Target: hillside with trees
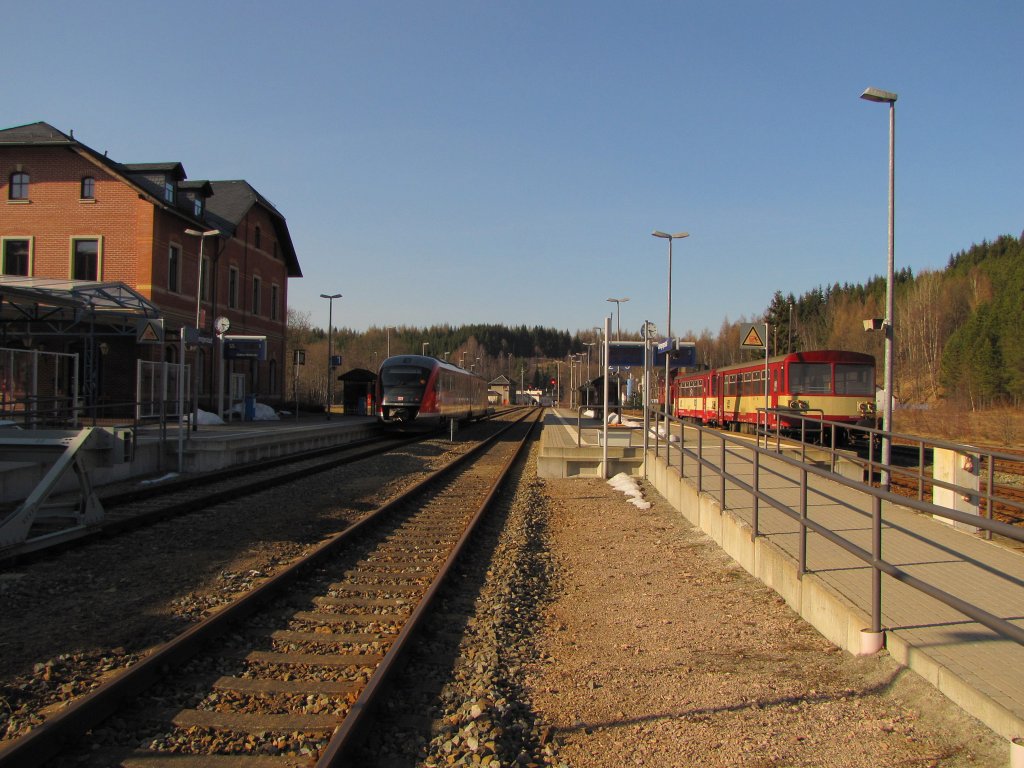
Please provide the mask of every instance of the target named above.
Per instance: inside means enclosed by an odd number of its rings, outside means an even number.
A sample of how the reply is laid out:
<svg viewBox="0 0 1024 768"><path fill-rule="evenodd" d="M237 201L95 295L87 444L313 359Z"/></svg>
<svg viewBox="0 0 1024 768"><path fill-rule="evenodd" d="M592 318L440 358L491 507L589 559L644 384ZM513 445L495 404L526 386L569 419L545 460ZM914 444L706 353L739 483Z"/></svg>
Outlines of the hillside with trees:
<svg viewBox="0 0 1024 768"><path fill-rule="evenodd" d="M1020 325L1024 316L1024 238L1004 236L951 255L945 270L914 273L902 268L894 276L895 333L894 338L895 396L903 404L947 402L972 410L1002 405L1018 406L1024 396L1024 345ZM594 329L573 332L540 327L479 325L375 328L362 332L336 327L333 336L333 353L343 357L340 373L355 368L375 369L388 354L423 352L473 369L489 379L502 375L528 387L539 387L565 370L568 355L592 351L592 376L598 376ZM836 284L818 287L798 296L777 290L760 317L724 319L716 334L707 329L683 333L680 337L697 342L698 363L714 367L756 357L759 353L740 349L740 332L745 323L768 322L770 350L776 353L825 348L843 349L873 354L881 370L884 346L883 333L864 332L863 320L885 316L885 276L875 276L860 284ZM289 361L284 398L312 404L324 402L328 340L326 330L312 325L307 314L289 311L289 349L306 349L308 362L296 374ZM622 338L637 339L639 333L623 330Z"/></svg>

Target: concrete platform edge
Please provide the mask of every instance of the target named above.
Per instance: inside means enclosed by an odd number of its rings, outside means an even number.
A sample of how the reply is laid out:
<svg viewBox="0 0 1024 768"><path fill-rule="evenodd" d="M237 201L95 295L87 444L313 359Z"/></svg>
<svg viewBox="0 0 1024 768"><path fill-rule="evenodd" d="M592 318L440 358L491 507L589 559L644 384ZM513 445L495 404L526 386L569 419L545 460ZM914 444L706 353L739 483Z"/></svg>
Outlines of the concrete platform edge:
<svg viewBox="0 0 1024 768"><path fill-rule="evenodd" d="M859 652L861 630L870 625L870 616L811 574L799 575L796 561L769 541L760 537L751 542L749 524L730 514L728 509L723 513L716 498L707 492L699 494L690 480L682 481L677 468L667 468L663 455L656 459L652 450L647 455L647 478L661 496L689 522L703 531L742 567L781 596L789 606L833 644L851 653ZM926 652L909 644L894 633L885 632L885 647L896 662L914 671L959 707L1001 736L1011 740L1024 734L1024 721L950 670Z"/></svg>

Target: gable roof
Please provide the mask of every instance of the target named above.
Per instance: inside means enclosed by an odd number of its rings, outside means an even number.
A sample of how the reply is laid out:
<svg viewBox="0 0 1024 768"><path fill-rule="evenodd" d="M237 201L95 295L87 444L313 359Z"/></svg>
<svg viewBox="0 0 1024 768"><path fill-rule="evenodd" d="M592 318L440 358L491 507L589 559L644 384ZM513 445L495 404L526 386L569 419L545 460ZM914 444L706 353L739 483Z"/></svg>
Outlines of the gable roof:
<svg viewBox="0 0 1024 768"><path fill-rule="evenodd" d="M212 224L228 235L232 235L247 212L255 205L262 205L271 216L289 277L302 277L301 270L284 216L264 197L245 180L229 181L185 181L187 176L181 162L169 162L121 164L74 139L73 132L67 135L46 122L33 123L0 130L0 146L65 146L91 159L144 194L147 200L161 209L170 212L203 229ZM207 214L203 220L195 218L186 210L168 203L162 197L162 189L156 189L146 174L168 174L178 182L181 189L198 189L210 195L205 207Z"/></svg>
<svg viewBox="0 0 1024 768"><path fill-rule="evenodd" d="M274 228L289 277L302 277L301 271L284 217L269 201L247 182L242 180L210 181L213 193L207 202L207 222L215 225L224 232L234 232L249 211L255 206L261 206L268 212L274 224Z"/></svg>

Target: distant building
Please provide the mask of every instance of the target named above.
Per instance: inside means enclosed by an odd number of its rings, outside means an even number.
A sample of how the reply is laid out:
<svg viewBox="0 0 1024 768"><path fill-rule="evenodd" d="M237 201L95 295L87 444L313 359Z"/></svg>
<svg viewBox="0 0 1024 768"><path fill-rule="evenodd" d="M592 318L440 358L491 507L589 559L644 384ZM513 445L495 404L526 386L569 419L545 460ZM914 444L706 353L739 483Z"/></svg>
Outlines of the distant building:
<svg viewBox="0 0 1024 768"><path fill-rule="evenodd" d="M91 328L76 322L31 323L0 311L0 345L41 345L51 351L80 352L81 375L93 385L88 397L121 402L135 399L136 360L177 362L181 329L195 327L212 334L215 317L228 319L231 335L266 337L266 359L234 360L233 373L242 377L246 392L273 399L286 396L284 382L288 279L302 276L285 217L261 194L244 180L219 181L189 180L180 162L118 163L43 121L0 131L0 308L10 300L4 290L31 290L45 279L51 287L64 284L69 297L83 286L123 285L157 309L165 331L164 345L140 344L125 325L104 324L101 314L90 315ZM200 345L187 359L198 375L200 402L211 403L219 385L214 345Z"/></svg>
<svg viewBox="0 0 1024 768"><path fill-rule="evenodd" d="M492 404L500 404L507 405L516 403L516 387L514 383L503 374L488 383L489 393L489 402L493 400Z"/></svg>

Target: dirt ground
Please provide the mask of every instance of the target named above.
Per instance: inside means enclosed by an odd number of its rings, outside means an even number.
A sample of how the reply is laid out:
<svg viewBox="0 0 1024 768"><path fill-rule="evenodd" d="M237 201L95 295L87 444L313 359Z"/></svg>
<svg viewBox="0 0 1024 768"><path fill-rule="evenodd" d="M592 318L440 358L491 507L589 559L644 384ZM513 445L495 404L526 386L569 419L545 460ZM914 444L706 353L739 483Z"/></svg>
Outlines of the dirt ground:
<svg viewBox="0 0 1024 768"><path fill-rule="evenodd" d="M540 660L530 671L527 686L537 714L551 724L560 761L576 768L626 766L1002 766L1008 763L1009 745L946 699L915 674L886 656L859 659L831 645L772 592L737 565L701 532L691 526L649 487L643 488L652 508L642 512L601 479L544 480L549 505L549 537L559 582L539 640Z"/></svg>

